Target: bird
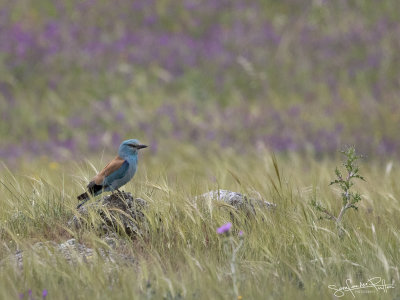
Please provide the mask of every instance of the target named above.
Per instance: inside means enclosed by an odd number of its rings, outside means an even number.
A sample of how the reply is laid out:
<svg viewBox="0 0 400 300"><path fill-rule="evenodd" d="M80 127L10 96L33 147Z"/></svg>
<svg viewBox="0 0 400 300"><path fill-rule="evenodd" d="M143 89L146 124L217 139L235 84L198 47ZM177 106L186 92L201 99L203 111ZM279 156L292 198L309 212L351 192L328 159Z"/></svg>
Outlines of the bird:
<svg viewBox="0 0 400 300"><path fill-rule="evenodd" d="M77 206L77 210L90 199L90 196L96 196L104 192L109 191L113 192L116 191L120 192L119 188L127 183L132 179L136 172L138 163L138 153L140 149L146 148L149 146L141 144L137 139L130 139L123 141L119 147L118 155L112 160L91 180L87 186L88 191L77 196L78 201L83 201Z"/></svg>

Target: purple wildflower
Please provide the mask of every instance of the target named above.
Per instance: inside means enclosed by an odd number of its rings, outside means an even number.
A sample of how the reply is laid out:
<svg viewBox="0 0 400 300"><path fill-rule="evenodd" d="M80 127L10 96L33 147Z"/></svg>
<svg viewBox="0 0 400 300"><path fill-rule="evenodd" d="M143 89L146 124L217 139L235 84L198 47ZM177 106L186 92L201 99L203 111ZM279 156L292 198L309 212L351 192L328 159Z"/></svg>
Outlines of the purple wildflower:
<svg viewBox="0 0 400 300"><path fill-rule="evenodd" d="M47 289L44 289L42 292L42 298L45 299L46 298L48 293Z"/></svg>
<svg viewBox="0 0 400 300"><path fill-rule="evenodd" d="M218 234L221 234L229 232L230 228L231 230L232 225L233 224L229 222L225 224L218 228L217 231Z"/></svg>
<svg viewBox="0 0 400 300"><path fill-rule="evenodd" d="M24 293L20 293L19 295L19 299L24 299Z"/></svg>
<svg viewBox="0 0 400 300"><path fill-rule="evenodd" d="M243 237L243 232L244 231L240 230L238 235L241 237L242 235Z"/></svg>

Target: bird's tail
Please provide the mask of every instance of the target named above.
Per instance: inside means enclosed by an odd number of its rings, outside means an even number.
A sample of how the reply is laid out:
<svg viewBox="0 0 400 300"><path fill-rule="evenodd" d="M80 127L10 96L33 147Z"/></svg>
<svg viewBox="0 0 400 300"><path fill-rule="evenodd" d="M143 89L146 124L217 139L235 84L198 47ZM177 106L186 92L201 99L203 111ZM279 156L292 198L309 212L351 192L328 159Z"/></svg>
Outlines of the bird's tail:
<svg viewBox="0 0 400 300"><path fill-rule="evenodd" d="M103 187L103 185L98 185L93 181L91 181L88 185L88 192L86 192L78 196L77 197L78 201L83 201L77 206L77 210L78 209L85 203L90 199L90 195L93 196L95 196L102 191Z"/></svg>
<svg viewBox="0 0 400 300"><path fill-rule="evenodd" d="M89 194L86 192L82 194L77 197L78 201L81 201L82 200L82 202L80 202L76 208L77 209L78 209L87 202L90 198Z"/></svg>
<svg viewBox="0 0 400 300"><path fill-rule="evenodd" d="M77 199L80 201L81 200L86 200L90 198L88 193L86 192L78 196L77 195Z"/></svg>

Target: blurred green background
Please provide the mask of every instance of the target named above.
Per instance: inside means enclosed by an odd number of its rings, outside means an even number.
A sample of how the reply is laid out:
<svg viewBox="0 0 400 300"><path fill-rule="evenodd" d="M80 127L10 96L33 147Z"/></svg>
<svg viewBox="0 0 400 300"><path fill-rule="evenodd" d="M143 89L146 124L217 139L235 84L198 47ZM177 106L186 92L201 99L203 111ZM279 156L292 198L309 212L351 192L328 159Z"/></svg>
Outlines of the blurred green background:
<svg viewBox="0 0 400 300"><path fill-rule="evenodd" d="M242 229L244 243L236 258L241 299L321 299L334 297L329 285L345 286L348 277L356 284L377 276L396 286L395 290L360 295L364 299L399 299L400 223L398 150L400 145L400 0L344 0L84 0L0 0L0 195L0 299L40 299L45 288L51 299L239 299L232 289L231 252L215 229L227 222L233 221L232 240L240 241L236 233ZM106 246L95 226L79 231L68 226L68 221L76 214L77 196L84 191L90 178L114 156L121 140L134 137L151 147L142 151L137 175L123 189L147 201L146 218L150 225L148 234L136 238L118 237L122 244L115 252L135 258L133 265L96 259L91 263L69 265L61 255L34 250L37 243L63 243L71 237L98 253ZM349 210L343 220L346 236L339 239L335 222L326 219L309 204L314 200L337 216L341 208L341 190L329 184L339 163L339 151L347 144L355 145L357 152L369 156L360 162L360 173L368 182L357 181L353 189L361 194L359 211ZM257 209L257 215L252 217L225 204L193 204L192 197L219 188L240 192L251 197L260 197L277 205L275 210ZM24 269L16 268L15 259L22 250L24 257ZM276 153L277 160L271 161L271 151Z"/></svg>
<svg viewBox="0 0 400 300"><path fill-rule="evenodd" d="M400 48L400 2L396 0L382 1L341 0L283 1L205 0L155 1L149 0L123 1L34 1L30 0L2 1L0 12L0 159L11 167L40 158L58 161L87 157L94 153L114 151L124 138L136 138L151 145L151 153L162 155L162 149L191 146L202 152L229 149L241 154L255 153L265 148L278 152L292 152L322 156L332 156L346 144L354 144L360 152L374 158L398 156L400 120L399 84Z"/></svg>

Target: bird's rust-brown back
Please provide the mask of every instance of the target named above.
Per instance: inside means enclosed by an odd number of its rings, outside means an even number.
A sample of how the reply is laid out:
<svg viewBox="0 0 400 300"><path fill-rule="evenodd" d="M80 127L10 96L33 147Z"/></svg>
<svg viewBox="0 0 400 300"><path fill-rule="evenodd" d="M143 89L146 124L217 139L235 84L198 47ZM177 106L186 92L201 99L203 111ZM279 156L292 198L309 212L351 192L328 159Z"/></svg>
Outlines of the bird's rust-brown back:
<svg viewBox="0 0 400 300"><path fill-rule="evenodd" d="M109 175L120 168L124 162L125 160L119 156L117 156L112 160L94 177L92 181L94 181L95 184L100 185L103 183L105 177Z"/></svg>

